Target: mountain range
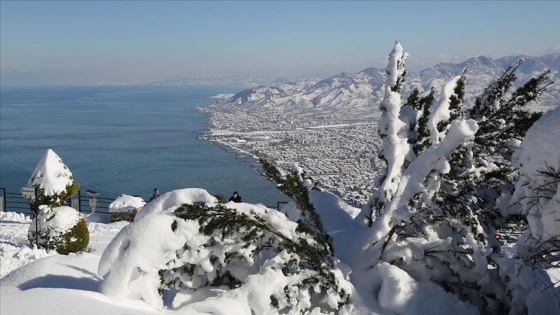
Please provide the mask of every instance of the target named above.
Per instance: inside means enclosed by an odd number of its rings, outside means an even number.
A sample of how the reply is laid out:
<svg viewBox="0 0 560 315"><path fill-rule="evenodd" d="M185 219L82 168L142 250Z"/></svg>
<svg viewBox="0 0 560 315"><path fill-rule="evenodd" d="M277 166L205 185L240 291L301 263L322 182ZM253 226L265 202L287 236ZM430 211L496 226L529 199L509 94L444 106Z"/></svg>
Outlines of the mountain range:
<svg viewBox="0 0 560 315"><path fill-rule="evenodd" d="M375 68L368 68L356 73L341 73L322 80L306 80L295 82L288 82L284 80L254 87L241 91L230 98L220 101L225 105L234 105L248 108L263 107L270 107L292 109L356 109L379 104L383 96L382 88L385 82L385 69ZM521 57L524 61L516 73L518 77L516 85L521 85L532 77L548 69L552 71L552 80L558 82L548 88L546 93L532 106L539 107L560 106L560 52L539 57L521 56L512 56L495 59L483 56L472 58L460 63L442 63L416 73L408 71L403 88L403 95L406 95L416 87L421 91L428 91L433 86L438 93L443 84L466 69L467 73L465 102L469 104L475 97L479 95L489 82L497 78L510 66L514 65Z"/></svg>

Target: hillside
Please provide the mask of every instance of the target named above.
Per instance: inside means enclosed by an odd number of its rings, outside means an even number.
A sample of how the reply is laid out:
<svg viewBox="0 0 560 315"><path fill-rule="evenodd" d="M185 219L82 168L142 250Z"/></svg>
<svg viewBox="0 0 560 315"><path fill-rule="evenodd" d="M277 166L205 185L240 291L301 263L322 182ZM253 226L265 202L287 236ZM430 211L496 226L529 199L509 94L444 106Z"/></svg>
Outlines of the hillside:
<svg viewBox="0 0 560 315"><path fill-rule="evenodd" d="M385 79L384 69L368 68L356 73L342 73L319 81L315 80L306 80L297 82L275 83L260 86L244 90L230 98L223 101L223 104L236 105L248 108L263 107L283 108L287 110L300 109L356 109L363 107L375 106L382 98L381 88ZM472 58L458 64L442 63L416 73L408 71L404 88L405 93L415 88L421 91L429 90L433 86L438 92L444 82L461 73L462 69L467 69L467 103L475 97L475 91L481 91L491 80L496 78L508 67L514 64L518 59L523 58L524 62L518 71L519 82L523 82L535 75L549 69L553 72L554 81L558 82L560 74L560 53L540 57L520 56L512 56L495 59L483 56ZM550 87L548 91L535 106L560 106L560 85L556 84Z"/></svg>

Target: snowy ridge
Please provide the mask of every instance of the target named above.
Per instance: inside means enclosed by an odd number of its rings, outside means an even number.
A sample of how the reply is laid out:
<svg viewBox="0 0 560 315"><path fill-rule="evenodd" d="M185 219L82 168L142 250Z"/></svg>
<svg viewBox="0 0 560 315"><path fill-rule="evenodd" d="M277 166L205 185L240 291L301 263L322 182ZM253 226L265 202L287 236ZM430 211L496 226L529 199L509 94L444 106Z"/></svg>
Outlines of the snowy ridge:
<svg viewBox="0 0 560 315"><path fill-rule="evenodd" d="M220 102L229 105L236 105L248 108L261 107L292 108L313 108L346 109L356 107L374 106L380 102L383 97L382 87L386 79L385 70L376 68L368 68L356 73L342 73L319 81L315 80L306 80L298 82L278 83L260 86L242 91L232 97ZM558 82L560 75L560 53L540 57L518 56L512 56L495 59L483 56L472 58L464 62L456 64L448 63L441 63L433 67L423 70L418 73L408 72L402 90L407 93L416 87L421 91L428 91L432 85L439 91L444 83L455 76L460 75L463 69L467 69L466 90L466 100L473 99L475 91L480 91L492 80L500 76L506 68L514 64L517 59L524 58L524 63L518 71L519 82L524 82L531 77L549 68L552 72L554 81ZM560 86L557 84L550 87L547 94L541 98L540 104L547 106L560 106Z"/></svg>

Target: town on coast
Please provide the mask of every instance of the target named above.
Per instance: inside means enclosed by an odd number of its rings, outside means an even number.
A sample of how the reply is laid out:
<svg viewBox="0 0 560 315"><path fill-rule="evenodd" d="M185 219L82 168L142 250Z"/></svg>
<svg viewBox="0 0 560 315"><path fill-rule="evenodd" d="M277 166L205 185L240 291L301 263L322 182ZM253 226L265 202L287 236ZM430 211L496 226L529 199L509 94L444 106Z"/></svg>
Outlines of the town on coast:
<svg viewBox="0 0 560 315"><path fill-rule="evenodd" d="M200 108L209 114L211 130L203 135L204 139L216 142L242 154L261 157L275 162L278 166L286 168L296 162L316 182L318 187L334 193L351 206L360 207L367 202L374 189L373 179L384 162L376 158L381 143L377 131L377 122L381 112L377 110L372 111L368 108L344 110L282 109L271 107L247 108L240 106L233 106L223 102L218 102Z"/></svg>

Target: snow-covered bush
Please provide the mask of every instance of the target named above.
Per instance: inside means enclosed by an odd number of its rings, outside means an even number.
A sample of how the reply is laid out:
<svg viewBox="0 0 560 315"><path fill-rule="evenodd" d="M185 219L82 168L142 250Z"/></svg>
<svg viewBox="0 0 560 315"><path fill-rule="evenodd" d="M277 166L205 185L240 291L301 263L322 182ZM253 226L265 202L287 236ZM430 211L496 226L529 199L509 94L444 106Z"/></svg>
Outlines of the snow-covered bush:
<svg viewBox="0 0 560 315"><path fill-rule="evenodd" d="M325 253L323 244L316 242L313 236L300 230L298 224L290 220L283 214L275 210L253 205L232 203L210 207L198 203L191 205L185 205L175 211L176 215L188 221L195 221L199 223L199 231L204 237L204 243L199 236L194 242L188 241L184 249L178 252L178 258L169 264L174 268L162 273L163 280L169 285L196 289L209 286L224 287L237 290L240 294L245 291L253 292L248 298L252 312L261 314L273 312L306 313L317 307L326 312L335 312L348 303L352 287L345 278L347 276L335 258Z"/></svg>
<svg viewBox="0 0 560 315"><path fill-rule="evenodd" d="M37 216L37 227L35 220L32 221L28 232L28 238L30 242L38 246L49 250L54 249L60 254L67 254L82 251L86 249L89 243L89 232L84 217L74 209L66 206L51 208L46 205L39 206L39 212Z"/></svg>
<svg viewBox="0 0 560 315"><path fill-rule="evenodd" d="M54 249L61 254L65 254L85 250L89 242L89 232L83 216L74 209L63 205L78 191L79 185L75 182L71 172L58 155L53 150L48 149L36 167L26 186L35 188L37 194L33 197L25 196L36 213L36 219L31 223L28 233L29 241L40 247L48 249Z"/></svg>
<svg viewBox="0 0 560 315"><path fill-rule="evenodd" d="M103 254L99 266L99 274L104 278L100 291L116 300L127 298L142 298L157 309L163 305L158 289L168 292L176 292L172 307L182 307L202 312L218 311L237 314L306 313L334 312L349 309L348 302L354 287L347 281L349 270L325 249L330 247L317 241L313 235L301 230L301 224L292 221L281 212L258 205L228 202L224 205L218 204L199 189L184 189L165 194L158 198L161 204L150 209L144 208L134 222L124 228L109 245ZM191 203L173 203L190 199Z"/></svg>

